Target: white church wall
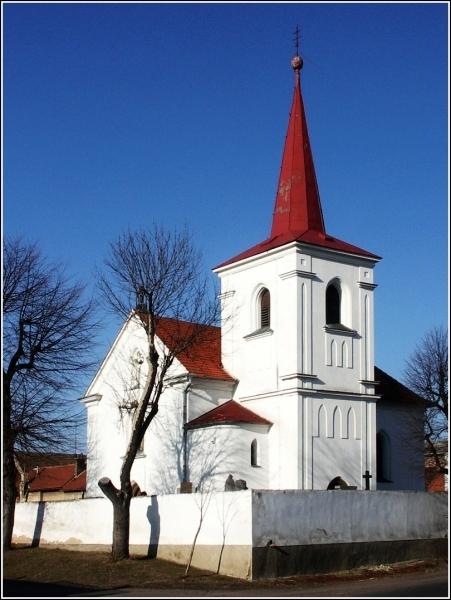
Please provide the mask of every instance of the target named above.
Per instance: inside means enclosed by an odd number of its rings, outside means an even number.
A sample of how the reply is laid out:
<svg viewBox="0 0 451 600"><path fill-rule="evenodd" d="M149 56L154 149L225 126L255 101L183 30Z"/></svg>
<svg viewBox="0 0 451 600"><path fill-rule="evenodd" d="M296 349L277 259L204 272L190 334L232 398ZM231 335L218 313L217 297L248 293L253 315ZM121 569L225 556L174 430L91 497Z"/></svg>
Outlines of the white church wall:
<svg viewBox="0 0 451 600"><path fill-rule="evenodd" d="M298 475L299 461L298 448L302 438L299 432L299 405L297 393L285 393L278 395L271 395L254 399L247 399L242 402L244 406L270 421L272 425L266 435L268 479L265 487L269 489L297 489L300 484Z"/></svg>
<svg viewBox="0 0 451 600"><path fill-rule="evenodd" d="M374 380L374 333L372 299L373 291L369 289L362 290L359 284L362 278L365 285L371 287L373 283L373 262L328 252L315 250L312 259L312 270L317 276L312 282L313 325L312 330L313 373L318 376L318 384L313 387L357 393L367 392L374 393L372 388L362 389L361 380ZM353 331L326 330L326 288L333 281L338 281L341 291L341 323Z"/></svg>
<svg viewBox="0 0 451 600"><path fill-rule="evenodd" d="M213 426L196 429L189 432L188 444L189 450L189 477L194 489L204 487L218 491L224 490L225 481L230 473L234 479L245 479L248 488L267 488L269 484L268 475L269 454L268 450L267 427L259 425L242 424L240 425L227 425ZM251 466L251 444L255 439L257 443L257 466Z"/></svg>
<svg viewBox="0 0 451 600"><path fill-rule="evenodd" d="M374 380L373 271L374 261L311 247L298 248L292 244L218 270L223 298L223 365L240 380L236 394L242 398L289 388L293 386L293 376L298 374L317 375L312 384L315 388L360 393L374 393L373 386L362 385L361 381ZM341 289L341 323L353 331L326 330L326 288L331 281L338 281ZM265 332L260 335L250 336L257 329L258 293L265 286L271 293L271 333Z"/></svg>
<svg viewBox="0 0 451 600"><path fill-rule="evenodd" d="M382 432L389 438L389 478L390 482L377 482L377 488L381 490L417 490L421 491L425 490L424 471L424 452L423 439L421 433L420 416L419 411L410 405L404 407L400 404L392 405L379 401L377 408L377 419L376 424L377 430Z"/></svg>
<svg viewBox="0 0 451 600"><path fill-rule="evenodd" d="M372 476L371 489L375 488L375 408L368 396L374 394L374 386L370 382L374 379L373 276L374 261L302 245L292 244L218 270L224 298L223 313L225 325L223 329L223 363L239 381L235 398L273 423L267 438L270 457L269 484L270 489L325 489L331 480L339 475L351 485L363 486L362 474L368 469ZM302 399L297 392L312 388L321 392L321 401L332 416L335 408L346 419L351 406L355 406L360 438L351 438L340 435L315 436L310 432L316 400ZM341 292L341 323L351 331L326 328L326 289L331 281L338 282ZM271 331L249 336L257 327L258 292L265 286L271 293ZM349 394L367 394L366 398L352 397L348 401L336 397L337 391ZM336 393L327 397L327 389Z"/></svg>
<svg viewBox="0 0 451 600"><path fill-rule="evenodd" d="M288 489L325 490L332 479L338 476L342 477L348 485L356 485L358 489L365 489L365 482L362 476L367 469L371 474L370 489L376 489L375 422L376 403L356 397L331 397L324 394L312 396L306 394L287 393L272 397L268 397L245 401L244 405L274 423L267 434L269 458L268 462L269 468L268 489Z"/></svg>
<svg viewBox="0 0 451 600"><path fill-rule="evenodd" d="M340 477L349 485L357 486L357 489L365 489L365 482L362 476L367 469L371 476L369 489L376 489L375 448L375 404L359 398L328 397L324 395L304 398L304 410L305 418L303 431L305 442L303 449L304 489L325 490L334 477Z"/></svg>
<svg viewBox="0 0 451 600"><path fill-rule="evenodd" d="M188 406L187 421L193 420L199 416L232 399L235 383L217 380L193 378L193 384L189 391L189 399Z"/></svg>
<svg viewBox="0 0 451 600"><path fill-rule="evenodd" d="M142 326L130 320L123 328L82 401L86 405L88 426L87 479L87 497L101 496L98 480L102 477L109 477L115 485L119 485L120 469L131 431L131 416L119 407L125 402L132 400L142 392L139 386L146 374L145 360L141 366L132 360L138 352L145 352L146 338ZM137 454L130 477L147 493L175 493L183 477L183 398L188 382L186 369L175 359L168 375L168 380L173 382L163 390L159 411L145 435L143 452ZM231 398L234 382L220 382L192 377L187 397L187 421Z"/></svg>
<svg viewBox="0 0 451 600"><path fill-rule="evenodd" d="M281 281L279 274L282 262L285 266L288 261L294 262L293 248L271 252L266 255L219 273L221 278L222 306L222 361L226 370L239 380L235 397L242 397L262 393L273 392L278 389L277 348L277 335L285 318L286 309L280 293ZM270 331L258 333L258 294L264 287L270 291L271 304ZM290 342L286 339L285 344Z"/></svg>

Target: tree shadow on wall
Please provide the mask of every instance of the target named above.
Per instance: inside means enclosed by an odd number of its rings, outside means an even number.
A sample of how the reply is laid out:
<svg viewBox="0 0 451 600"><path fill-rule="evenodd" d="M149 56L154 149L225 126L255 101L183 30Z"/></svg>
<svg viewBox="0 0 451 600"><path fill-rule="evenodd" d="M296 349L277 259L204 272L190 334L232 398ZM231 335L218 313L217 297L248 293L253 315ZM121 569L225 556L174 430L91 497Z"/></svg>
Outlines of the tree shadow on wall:
<svg viewBox="0 0 451 600"><path fill-rule="evenodd" d="M38 547L40 542L43 524L45 509L45 502L39 501L37 509L35 526L33 534L32 542L31 543L31 547Z"/></svg>
<svg viewBox="0 0 451 600"><path fill-rule="evenodd" d="M151 495L151 503L147 509L147 518L149 522L150 526L150 537L148 549L147 554L147 558L151 559L156 558L157 554L158 547L160 534L160 518L158 504L158 499L156 495Z"/></svg>

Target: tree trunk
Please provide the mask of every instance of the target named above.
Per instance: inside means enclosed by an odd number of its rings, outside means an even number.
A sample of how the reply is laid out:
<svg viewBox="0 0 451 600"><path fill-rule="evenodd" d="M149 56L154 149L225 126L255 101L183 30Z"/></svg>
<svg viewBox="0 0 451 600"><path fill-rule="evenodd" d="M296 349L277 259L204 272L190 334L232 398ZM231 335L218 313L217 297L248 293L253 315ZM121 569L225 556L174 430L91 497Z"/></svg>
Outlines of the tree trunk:
<svg viewBox="0 0 451 600"><path fill-rule="evenodd" d="M14 462L9 452L5 451L4 447L3 464L3 548L5 552L11 548L13 531L16 499L15 476Z"/></svg>
<svg viewBox="0 0 451 600"><path fill-rule="evenodd" d="M100 478L98 484L102 491L113 504L113 528L112 551L112 557L115 562L129 557L129 536L130 514L131 486L129 485L128 493L116 488L109 478Z"/></svg>
<svg viewBox="0 0 451 600"><path fill-rule="evenodd" d="M112 556L113 560L117 561L129 558L129 532L130 510L130 498L128 498L113 504L113 533Z"/></svg>
<svg viewBox="0 0 451 600"><path fill-rule="evenodd" d="M20 479L19 484L19 501L23 503L26 499L26 492L25 494L26 486L26 475L24 470L18 459L16 454L14 454L14 462L16 470L19 475Z"/></svg>
<svg viewBox="0 0 451 600"><path fill-rule="evenodd" d="M13 531L16 499L16 489L15 482L16 476L14 460L14 441L10 424L10 400L9 389L6 388L4 381L3 392L4 392L3 399L3 550L7 552L11 547Z"/></svg>

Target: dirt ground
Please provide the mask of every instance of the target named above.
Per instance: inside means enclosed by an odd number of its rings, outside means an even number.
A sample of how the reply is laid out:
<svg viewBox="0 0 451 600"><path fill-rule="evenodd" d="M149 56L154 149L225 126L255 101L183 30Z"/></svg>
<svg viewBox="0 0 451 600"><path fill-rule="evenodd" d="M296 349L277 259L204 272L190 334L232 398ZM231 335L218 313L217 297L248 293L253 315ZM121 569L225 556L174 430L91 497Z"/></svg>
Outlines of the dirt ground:
<svg viewBox="0 0 451 600"><path fill-rule="evenodd" d="M49 583L72 587L78 590L111 590L130 587L137 588L216 590L222 592L229 590L239 590L276 588L280 590L280 595L294 587L305 586L312 587L340 581L351 581L364 578L387 577L400 573L417 572L428 572L444 568L447 564L438 560L419 560L393 564L362 568L344 572L319 575L309 575L262 580L252 582L214 574L196 569L190 569L188 577L184 576L185 566L157 559L149 559L139 556L115 563L111 559L109 554L100 552L80 552L61 549L35 548L15 548L3 556L3 578L24 583Z"/></svg>

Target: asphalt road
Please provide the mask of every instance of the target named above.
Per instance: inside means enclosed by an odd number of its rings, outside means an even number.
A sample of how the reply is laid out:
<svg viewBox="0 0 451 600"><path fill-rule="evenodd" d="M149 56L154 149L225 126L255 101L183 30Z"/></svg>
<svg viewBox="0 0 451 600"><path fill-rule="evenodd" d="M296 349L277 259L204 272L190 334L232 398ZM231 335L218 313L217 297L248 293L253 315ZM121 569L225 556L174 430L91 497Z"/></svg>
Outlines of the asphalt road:
<svg viewBox="0 0 451 600"><path fill-rule="evenodd" d="M98 590L53 584L42 584L20 581L4 581L3 597L59 597L63 596L76 598L89 597L110 597L114 598L129 597L209 597L213 598L230 597L335 597L371 597L375 598L384 597L398 598L407 597L434 598L449 597L448 590L448 572L443 570L426 573L408 573L375 578L320 584L313 586L279 586L275 589L256 587L249 587L245 589L214 590L126 588L111 590Z"/></svg>

